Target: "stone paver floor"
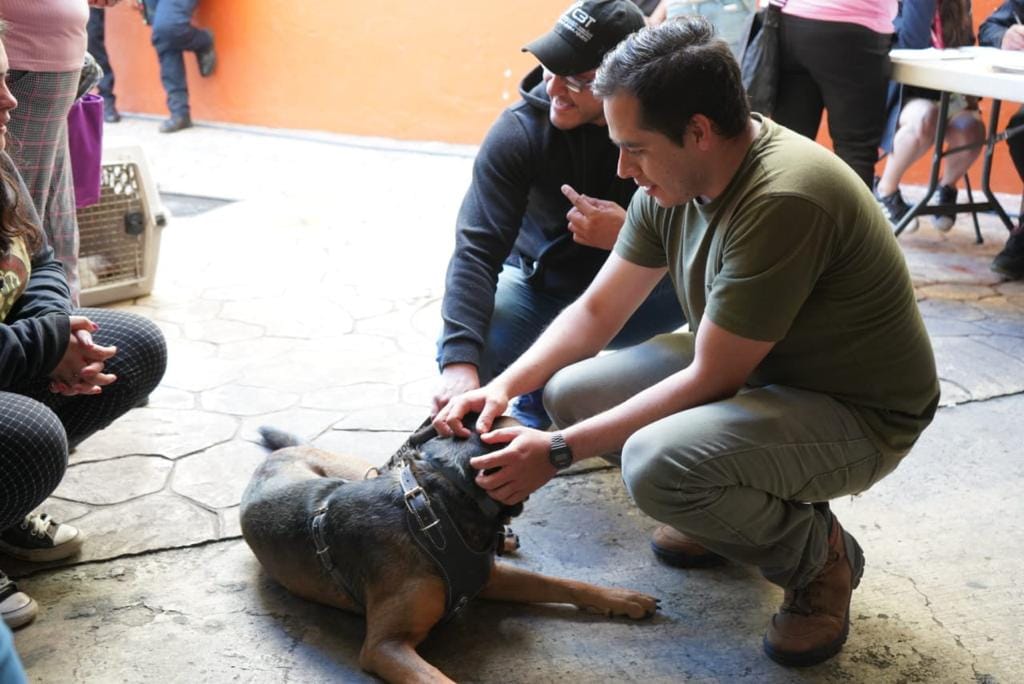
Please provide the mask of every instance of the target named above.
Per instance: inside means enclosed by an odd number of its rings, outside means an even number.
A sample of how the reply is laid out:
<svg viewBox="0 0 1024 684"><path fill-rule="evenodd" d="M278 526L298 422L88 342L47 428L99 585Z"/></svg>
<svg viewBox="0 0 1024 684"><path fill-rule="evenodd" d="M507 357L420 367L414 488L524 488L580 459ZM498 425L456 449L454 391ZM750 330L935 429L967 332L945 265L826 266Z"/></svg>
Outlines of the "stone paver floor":
<svg viewBox="0 0 1024 684"><path fill-rule="evenodd" d="M17 645L34 681L363 681L356 662L362 621L292 598L261 575L240 537L236 510L242 490L265 452L256 442L255 428L267 422L299 433L324 448L383 460L427 414L444 269L452 244L453 219L469 176L472 149L207 127L160 138L151 120L127 119L107 141L142 140L162 190L237 200L196 216L174 220L163 234L157 281L152 295L116 305L155 319L169 339L168 374L149 402L80 446L46 510L80 527L88 538L81 555L55 569L0 561L43 608L36 623L18 632ZM535 496L519 526L525 542L521 563L549 572L641 588L670 598L662 615L647 625L605 621L558 608L477 606L424 645L424 652L457 679L471 681L848 681L1019 681L1024 675L1020 652L1021 550L1019 443L1024 433L1013 421L1024 406L1024 283L1003 283L986 268L1006 233L986 215L984 245L975 245L968 217L945 235L927 225L901 238L938 360L944 396L939 416L904 467L869 493L837 505L868 551L869 575L855 598L854 628L847 650L830 664L797 673L776 667L760 655L758 641L779 594L741 567L693 577L654 564L645 549L649 522L628 503L614 469L599 467L563 479Z"/></svg>

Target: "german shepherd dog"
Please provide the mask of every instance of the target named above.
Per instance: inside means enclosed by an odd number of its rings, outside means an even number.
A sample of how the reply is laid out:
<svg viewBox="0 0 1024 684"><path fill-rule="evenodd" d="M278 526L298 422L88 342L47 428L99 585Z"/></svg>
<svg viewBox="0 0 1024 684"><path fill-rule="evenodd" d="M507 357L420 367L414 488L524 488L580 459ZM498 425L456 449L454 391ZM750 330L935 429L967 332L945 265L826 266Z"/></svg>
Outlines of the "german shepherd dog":
<svg viewBox="0 0 1024 684"><path fill-rule="evenodd" d="M507 519L522 512L522 503L508 508L492 500L476 485L469 459L495 449L482 443L476 434L467 439L442 438L428 425L416 432L385 465L377 467L357 457L338 455L306 445L290 435L268 428L261 429L265 445L274 450L256 471L243 496L240 510L242 535L269 575L291 592L303 598L366 616L366 636L359 656L360 667L391 682L451 682L414 650L430 630L476 594L487 599L528 603L566 603L594 613L638 619L649 617L657 610L658 600L642 593L547 576L494 561L494 554L517 547L517 540L503 533Z"/></svg>

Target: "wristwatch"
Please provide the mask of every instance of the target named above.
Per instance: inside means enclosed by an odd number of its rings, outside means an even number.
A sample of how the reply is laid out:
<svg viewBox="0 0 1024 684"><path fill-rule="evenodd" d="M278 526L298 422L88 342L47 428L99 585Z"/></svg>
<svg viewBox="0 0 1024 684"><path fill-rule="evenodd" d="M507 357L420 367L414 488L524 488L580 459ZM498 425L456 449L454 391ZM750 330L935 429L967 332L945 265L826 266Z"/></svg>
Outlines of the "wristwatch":
<svg viewBox="0 0 1024 684"><path fill-rule="evenodd" d="M551 464L558 470L564 470L573 464L573 455L561 432L556 432L551 435L550 440L550 446L549 459Z"/></svg>

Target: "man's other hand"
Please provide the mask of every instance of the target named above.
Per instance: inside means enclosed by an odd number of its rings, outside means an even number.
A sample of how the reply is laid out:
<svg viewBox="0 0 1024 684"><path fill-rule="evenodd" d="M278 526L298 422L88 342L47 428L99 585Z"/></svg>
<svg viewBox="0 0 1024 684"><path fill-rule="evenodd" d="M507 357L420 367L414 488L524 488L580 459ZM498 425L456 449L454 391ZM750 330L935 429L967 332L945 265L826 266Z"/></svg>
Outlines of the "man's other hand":
<svg viewBox="0 0 1024 684"><path fill-rule="evenodd" d="M574 241L580 244L607 250L611 250L625 221L626 211L615 202L590 197L579 193L569 184L561 185L561 191L573 205L567 214L568 228L573 235Z"/></svg>
<svg viewBox="0 0 1024 684"><path fill-rule="evenodd" d="M471 459L470 465L479 472L475 481L493 499L507 505L514 505L521 502L555 476L556 470L550 462L550 433L520 426L515 426L496 430L482 435L481 440L488 444L506 444L501 450Z"/></svg>

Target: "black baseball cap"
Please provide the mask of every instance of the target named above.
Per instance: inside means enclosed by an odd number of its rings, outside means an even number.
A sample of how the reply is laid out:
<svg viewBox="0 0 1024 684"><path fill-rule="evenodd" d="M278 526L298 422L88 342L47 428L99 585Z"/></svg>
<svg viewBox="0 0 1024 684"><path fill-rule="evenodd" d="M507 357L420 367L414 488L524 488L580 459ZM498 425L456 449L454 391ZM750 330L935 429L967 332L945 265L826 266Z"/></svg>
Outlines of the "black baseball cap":
<svg viewBox="0 0 1024 684"><path fill-rule="evenodd" d="M585 72L598 67L604 55L625 38L645 25L644 14L631 0L582 0L572 4L562 15L551 31L531 42L522 49L531 53L551 72L561 76L566 76Z"/></svg>

